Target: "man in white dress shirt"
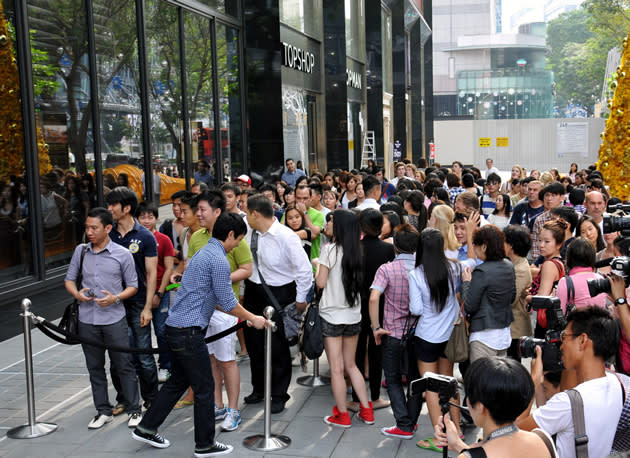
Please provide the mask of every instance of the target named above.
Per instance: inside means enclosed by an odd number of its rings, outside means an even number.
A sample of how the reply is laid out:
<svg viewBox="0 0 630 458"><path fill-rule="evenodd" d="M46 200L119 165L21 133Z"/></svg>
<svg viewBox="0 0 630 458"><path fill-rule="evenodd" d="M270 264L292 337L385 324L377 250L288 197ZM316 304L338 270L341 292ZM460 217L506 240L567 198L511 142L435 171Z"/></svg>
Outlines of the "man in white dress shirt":
<svg viewBox="0 0 630 458"><path fill-rule="evenodd" d="M245 283L244 305L247 310L257 315L262 315L264 309L272 303L261 283L259 272L282 308L294 302L299 310L304 310L306 306L306 298L313 280L311 264L298 236L288 227L282 224L275 219L271 202L262 195L255 195L248 198L247 213L247 220L252 230L250 245L254 259L254 267L252 275ZM272 334L272 364L271 413L280 413L290 396L287 392L291 379L292 369L289 345L284 333L282 319L277 309L272 319L279 329ZM250 356L251 376L253 392L244 399L247 404L262 402L264 395L264 332L245 328L246 345Z"/></svg>
<svg viewBox="0 0 630 458"><path fill-rule="evenodd" d="M379 196L380 198L381 188L380 183L376 177L372 175L368 175L362 182L364 192L366 197L363 203L355 208L359 210L363 210L367 208L372 208L380 211L380 205L378 202Z"/></svg>

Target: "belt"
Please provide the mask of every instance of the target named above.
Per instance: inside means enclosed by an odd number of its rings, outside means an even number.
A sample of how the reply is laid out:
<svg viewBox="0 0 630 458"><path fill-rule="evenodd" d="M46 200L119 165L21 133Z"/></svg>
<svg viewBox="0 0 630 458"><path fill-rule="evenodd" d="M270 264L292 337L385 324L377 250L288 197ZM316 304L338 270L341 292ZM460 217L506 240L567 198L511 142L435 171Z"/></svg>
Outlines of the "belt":
<svg viewBox="0 0 630 458"><path fill-rule="evenodd" d="M201 334L205 335L208 328L201 328L200 326L184 327L175 327L166 325L167 331L177 333L188 335L197 335Z"/></svg>

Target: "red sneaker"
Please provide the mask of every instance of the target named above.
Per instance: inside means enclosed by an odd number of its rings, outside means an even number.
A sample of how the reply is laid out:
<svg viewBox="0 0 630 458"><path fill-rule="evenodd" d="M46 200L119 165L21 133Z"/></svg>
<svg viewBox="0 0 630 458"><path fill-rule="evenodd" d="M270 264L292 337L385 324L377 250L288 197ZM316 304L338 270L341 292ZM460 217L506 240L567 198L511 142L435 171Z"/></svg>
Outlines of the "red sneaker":
<svg viewBox="0 0 630 458"><path fill-rule="evenodd" d="M325 417L324 420L325 423L334 426L345 428L351 428L351 420L348 412L339 412L337 406L333 406L333 415Z"/></svg>
<svg viewBox="0 0 630 458"><path fill-rule="evenodd" d="M358 414L357 415L363 422L369 425L371 425L375 423L373 411L373 406L372 402L369 402L369 407L365 407L361 405L360 404L360 409Z"/></svg>
<svg viewBox="0 0 630 458"><path fill-rule="evenodd" d="M405 439L407 440L413 438L413 432L408 432L402 430L396 426L393 426L388 428L382 428L381 433L386 436L393 437L401 439Z"/></svg>

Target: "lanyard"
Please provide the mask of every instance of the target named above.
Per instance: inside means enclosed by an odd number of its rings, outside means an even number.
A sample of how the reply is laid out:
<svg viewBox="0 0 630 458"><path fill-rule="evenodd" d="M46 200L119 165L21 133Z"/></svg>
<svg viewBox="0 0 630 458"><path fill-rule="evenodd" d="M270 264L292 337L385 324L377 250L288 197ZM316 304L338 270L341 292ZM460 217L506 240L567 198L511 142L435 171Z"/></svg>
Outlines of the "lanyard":
<svg viewBox="0 0 630 458"><path fill-rule="evenodd" d="M488 442L492 440L503 436L510 435L518 431L519 429L516 425L512 424L498 429L489 434L487 438L484 442Z"/></svg>

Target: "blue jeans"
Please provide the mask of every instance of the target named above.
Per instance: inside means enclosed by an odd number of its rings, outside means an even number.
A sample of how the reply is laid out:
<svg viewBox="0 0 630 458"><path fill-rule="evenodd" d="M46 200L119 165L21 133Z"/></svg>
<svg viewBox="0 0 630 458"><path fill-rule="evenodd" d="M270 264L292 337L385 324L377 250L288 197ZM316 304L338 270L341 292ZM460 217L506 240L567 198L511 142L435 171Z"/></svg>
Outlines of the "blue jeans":
<svg viewBox="0 0 630 458"><path fill-rule="evenodd" d="M158 391L157 365L153 354L138 354L133 356L140 385L140 393L143 400L150 404L156 396ZM145 305L133 302L126 302L126 315L127 321L130 331L130 337L129 341L130 347L145 348L152 348L151 325L140 327L140 315ZM110 368L113 384L117 392L117 403L129 404L122 394L121 386L115 363L113 361Z"/></svg>
<svg viewBox="0 0 630 458"><path fill-rule="evenodd" d="M191 386L194 392L194 420L195 442L197 450L213 446L215 433L214 402L214 382L208 350L204 340L206 330L197 327L177 328L166 326L165 331L171 362L171 375L167 381L162 387L153 403L145 414L139 426L142 431L155 433L171 411L188 387Z"/></svg>
<svg viewBox="0 0 630 458"><path fill-rule="evenodd" d="M403 431L412 432L419 416L422 405L422 395L412 396L410 392L406 398L402 383L402 375L400 369L400 363L402 355L402 348L400 344L400 339L389 336L383 336L381 345L382 349L382 366L386 381L387 387L392 409L395 417L397 426ZM415 378L413 368L410 363L410 373L408 377L408 382Z"/></svg>
<svg viewBox="0 0 630 458"><path fill-rule="evenodd" d="M157 341L158 347L166 347L167 345L165 334L165 322L168 316L168 312L170 305L170 292L165 292L157 308L153 309L153 317L152 322ZM160 369L170 370L171 365L167 351L158 355L158 365Z"/></svg>

